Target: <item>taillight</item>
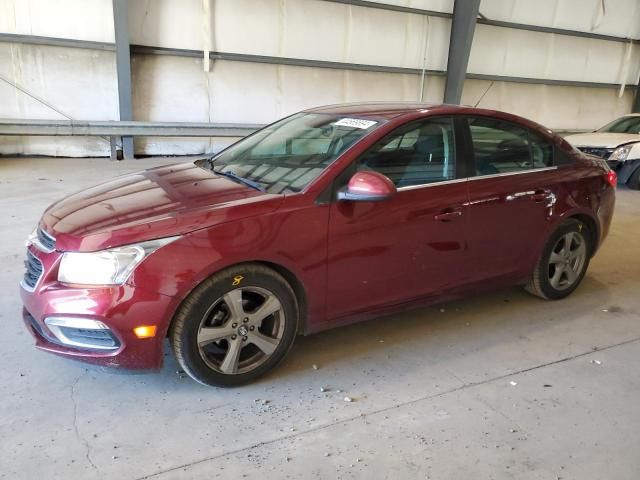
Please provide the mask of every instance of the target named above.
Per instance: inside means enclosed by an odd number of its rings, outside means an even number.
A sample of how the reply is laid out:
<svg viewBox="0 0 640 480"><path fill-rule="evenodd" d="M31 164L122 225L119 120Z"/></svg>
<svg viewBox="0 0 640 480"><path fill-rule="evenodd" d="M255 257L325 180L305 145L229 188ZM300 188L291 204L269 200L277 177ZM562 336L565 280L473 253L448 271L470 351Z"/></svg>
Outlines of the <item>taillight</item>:
<svg viewBox="0 0 640 480"><path fill-rule="evenodd" d="M606 177L607 182L614 188L616 188L617 184L617 175L615 171L611 170L607 172Z"/></svg>

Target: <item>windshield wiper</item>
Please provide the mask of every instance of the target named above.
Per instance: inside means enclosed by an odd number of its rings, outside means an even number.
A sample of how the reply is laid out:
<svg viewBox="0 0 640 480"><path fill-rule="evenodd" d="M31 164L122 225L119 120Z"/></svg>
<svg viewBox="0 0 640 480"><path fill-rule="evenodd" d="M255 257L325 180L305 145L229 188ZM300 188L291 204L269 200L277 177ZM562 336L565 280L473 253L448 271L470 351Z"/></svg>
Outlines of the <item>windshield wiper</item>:
<svg viewBox="0 0 640 480"><path fill-rule="evenodd" d="M260 183L240 176L230 170L228 171L223 171L219 169L212 168L212 171L216 174L221 175L236 181L244 184L250 187L262 192L266 192L266 189L264 185Z"/></svg>

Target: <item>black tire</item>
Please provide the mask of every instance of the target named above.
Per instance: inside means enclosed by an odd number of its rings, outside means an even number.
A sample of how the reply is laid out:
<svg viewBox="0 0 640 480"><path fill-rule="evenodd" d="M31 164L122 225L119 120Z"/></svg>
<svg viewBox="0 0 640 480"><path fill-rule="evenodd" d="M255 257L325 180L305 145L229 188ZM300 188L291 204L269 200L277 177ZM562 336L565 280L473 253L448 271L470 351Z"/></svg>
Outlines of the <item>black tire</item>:
<svg viewBox="0 0 640 480"><path fill-rule="evenodd" d="M640 166L637 166L636 170L633 173L629 178L627 182L627 186L631 189L636 190L640 190Z"/></svg>
<svg viewBox="0 0 640 480"><path fill-rule="evenodd" d="M201 283L185 300L174 317L169 336L174 354L181 368L193 379L206 386L232 387L248 383L267 373L282 360L291 348L297 332L299 315L298 303L293 290L284 278L272 269L258 264L242 264L219 272ZM252 299L258 305L255 312L260 310L260 295L265 294L263 307L268 299L279 301L280 310L266 317L259 326L251 327L251 333L245 328L241 333L221 339L210 340L203 348L200 333L213 329L238 332L231 324L231 318L239 318L226 303L227 294L234 296L239 292L241 305L245 305ZM267 354L258 348L251 340L254 333L262 336L265 322L276 326L278 338L273 338L273 342L279 342L272 353ZM241 345L234 348L236 368L225 373L221 370L233 362L225 363L232 349L232 342ZM238 368L242 363L243 351L249 357L243 372ZM254 357L262 361L251 368L250 360ZM246 313L243 306L241 317L252 315L250 308Z"/></svg>
<svg viewBox="0 0 640 480"><path fill-rule="evenodd" d="M553 300L565 298L573 292L580 284L586 273L593 250L592 235L585 224L575 219L568 219L553 232L546 244L529 281L525 286L525 290L534 295L547 300ZM555 258L561 254L557 252L560 242L564 242L568 234L576 235L572 241L578 244L577 236L583 242L585 251L583 260L576 272L572 269L572 279L570 283L565 269L572 267L571 263L560 266L565 272L559 272L559 279L563 275L567 275L567 278L564 285L560 285L559 280L554 281L560 288L553 286L551 278L555 278L557 264L550 260L553 253Z"/></svg>

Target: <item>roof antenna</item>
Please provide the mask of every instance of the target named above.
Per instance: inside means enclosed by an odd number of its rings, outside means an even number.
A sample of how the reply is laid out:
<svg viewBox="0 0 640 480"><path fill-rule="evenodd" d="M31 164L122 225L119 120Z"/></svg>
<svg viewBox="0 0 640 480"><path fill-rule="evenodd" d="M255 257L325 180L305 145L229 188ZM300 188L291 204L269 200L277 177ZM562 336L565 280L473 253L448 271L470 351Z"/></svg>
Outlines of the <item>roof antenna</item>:
<svg viewBox="0 0 640 480"><path fill-rule="evenodd" d="M475 108L478 106L484 97L488 92L491 88L495 82L496 81L491 81L489 85L478 100L475 104L474 107Z"/></svg>

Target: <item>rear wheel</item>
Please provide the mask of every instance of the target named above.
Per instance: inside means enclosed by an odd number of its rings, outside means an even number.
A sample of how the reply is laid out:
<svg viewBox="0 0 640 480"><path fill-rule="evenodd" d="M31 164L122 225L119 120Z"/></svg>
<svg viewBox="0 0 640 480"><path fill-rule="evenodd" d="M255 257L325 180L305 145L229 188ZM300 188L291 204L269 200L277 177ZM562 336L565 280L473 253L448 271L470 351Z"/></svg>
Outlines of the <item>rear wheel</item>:
<svg viewBox="0 0 640 480"><path fill-rule="evenodd" d="M525 287L526 290L535 295L545 299L560 299L566 297L576 289L584 277L589 263L592 250L591 235L584 223L571 218L558 228L550 238L546 245L529 282Z"/></svg>
<svg viewBox="0 0 640 480"><path fill-rule="evenodd" d="M250 382L272 369L286 355L292 344L297 330L298 310L295 294L285 279L276 272L261 265L241 265L224 271L208 279L196 288L185 301L176 315L169 338L177 361L187 374L200 383L211 386L235 386Z"/></svg>

